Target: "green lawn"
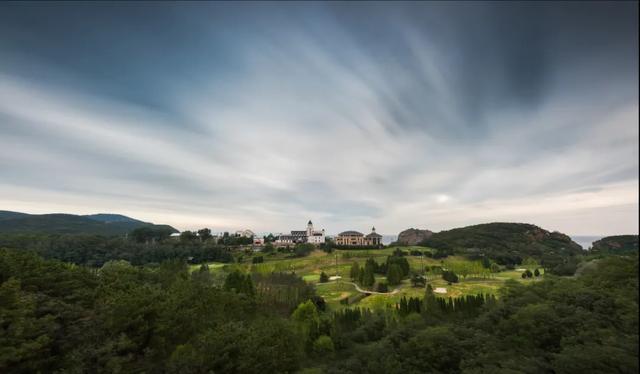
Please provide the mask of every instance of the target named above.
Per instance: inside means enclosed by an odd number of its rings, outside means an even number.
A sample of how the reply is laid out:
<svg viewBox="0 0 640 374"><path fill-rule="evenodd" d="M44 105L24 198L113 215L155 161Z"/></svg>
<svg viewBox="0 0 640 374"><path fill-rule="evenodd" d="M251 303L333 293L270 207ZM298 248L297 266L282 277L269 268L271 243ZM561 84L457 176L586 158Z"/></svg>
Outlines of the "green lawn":
<svg viewBox="0 0 640 374"><path fill-rule="evenodd" d="M233 264L209 263L210 272L224 272L236 267L249 271L265 273L293 271L300 276L307 282L316 285L317 294L323 297L331 308L342 308L338 301L344 297L353 296L358 293L351 284L339 282L332 282L325 284L319 284L320 273L324 271L328 276L339 275L346 281L350 281L349 276L350 269L353 262L358 262L362 267L368 258L374 258L378 263L382 263L395 251L395 247L378 250L337 250L330 254L318 250L306 257L294 258L284 254L263 255L265 262L258 264L251 264L251 256L245 256L243 264ZM505 281L511 279L525 283L534 282L543 278L537 278L521 279L522 271L511 270L477 276L459 277L460 282L449 285L436 273L426 272L427 279L434 289L439 287L446 288L447 293L439 295L445 297L456 297L465 295L486 294L497 294L497 290L503 285ZM355 305L371 308L381 308L393 306L402 297L424 297L424 288L413 288L408 280L404 280L401 285L394 287L389 287L390 291L396 288L400 288L398 293L391 295L372 295L364 298ZM456 256L450 256L445 259L434 259L427 257L407 256L412 272L421 273L424 268L435 266L441 266L445 268L463 267L472 263L468 259ZM376 281L386 281L385 277L376 274ZM199 265L191 265L190 271L199 269ZM405 251L410 251L414 247L401 247ZM425 251L425 247L415 247L415 249Z"/></svg>

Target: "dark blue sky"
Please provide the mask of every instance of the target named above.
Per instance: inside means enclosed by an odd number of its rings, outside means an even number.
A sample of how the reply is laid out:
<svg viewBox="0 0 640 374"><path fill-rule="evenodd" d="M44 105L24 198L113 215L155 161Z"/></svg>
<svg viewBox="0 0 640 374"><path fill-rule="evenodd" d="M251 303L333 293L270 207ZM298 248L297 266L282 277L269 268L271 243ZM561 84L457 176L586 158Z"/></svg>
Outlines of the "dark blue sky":
<svg viewBox="0 0 640 374"><path fill-rule="evenodd" d="M574 234L638 232L638 3L389 3L94 3L2 3L0 9L0 207L31 212L119 212L188 229L209 224L215 231L248 226L256 230L286 231L310 218L331 232L349 228L364 230L372 224L389 234L412 225L437 229L495 220L524 221Z"/></svg>

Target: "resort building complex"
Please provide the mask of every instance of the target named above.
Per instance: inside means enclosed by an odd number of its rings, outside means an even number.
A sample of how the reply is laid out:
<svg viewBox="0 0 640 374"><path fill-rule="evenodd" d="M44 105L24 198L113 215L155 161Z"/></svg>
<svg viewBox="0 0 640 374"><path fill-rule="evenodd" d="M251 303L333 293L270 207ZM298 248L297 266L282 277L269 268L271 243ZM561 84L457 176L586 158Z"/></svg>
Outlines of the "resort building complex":
<svg viewBox="0 0 640 374"><path fill-rule="evenodd" d="M307 229L298 231L291 231L289 235L284 234L278 236L275 242L276 245L287 245L301 243L321 244L325 243L325 230L323 229L319 231L314 230L313 225L310 220L307 225Z"/></svg>
<svg viewBox="0 0 640 374"><path fill-rule="evenodd" d="M359 232L355 231L344 231L334 238L335 245L346 246L377 246L381 245L382 241L382 235L376 233L375 227L373 227L370 234L365 235Z"/></svg>

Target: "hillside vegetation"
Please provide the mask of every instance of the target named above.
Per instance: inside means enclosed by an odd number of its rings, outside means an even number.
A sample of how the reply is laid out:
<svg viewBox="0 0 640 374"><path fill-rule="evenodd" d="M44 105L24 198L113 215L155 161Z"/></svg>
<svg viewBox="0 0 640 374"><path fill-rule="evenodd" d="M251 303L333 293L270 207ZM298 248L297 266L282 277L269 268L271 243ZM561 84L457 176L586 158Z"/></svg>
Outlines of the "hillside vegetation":
<svg viewBox="0 0 640 374"><path fill-rule="evenodd" d="M638 258L609 257L598 260L598 266L588 268L578 277L548 277L528 284L508 280L497 297L480 294L446 299L435 295L430 284L414 297L400 299L395 308L354 308L332 309L295 273L250 274L231 270L221 285L204 265L191 273L184 262L173 260L152 266L133 266L123 261L108 262L99 270L43 259L29 252L0 249L0 372L92 372L204 373L213 372L242 373L292 373L305 368L314 373L610 373L638 373Z"/></svg>
<svg viewBox="0 0 640 374"><path fill-rule="evenodd" d="M148 227L156 229L163 229L170 233L179 232L174 228L167 225L155 225L151 223L140 221L126 216L110 214L100 214L84 216L68 214L49 214L35 215L23 213L6 211L0 211L0 233L35 233L58 234L87 234L109 236L125 235L135 229L143 227Z"/></svg>
<svg viewBox="0 0 640 374"><path fill-rule="evenodd" d="M581 255L583 251L582 247L570 239L567 235L557 232L550 232L534 225L521 223L488 223L453 229L436 233L420 244L434 248L446 253L457 254L480 258L485 256L501 264L518 264L528 257L534 258L546 267L550 268L559 264L574 256Z"/></svg>
<svg viewBox="0 0 640 374"><path fill-rule="evenodd" d="M624 254L627 253L637 253L639 248L639 240L638 235L619 235L617 236L611 236L605 237L593 243L591 251L595 254L606 253Z"/></svg>

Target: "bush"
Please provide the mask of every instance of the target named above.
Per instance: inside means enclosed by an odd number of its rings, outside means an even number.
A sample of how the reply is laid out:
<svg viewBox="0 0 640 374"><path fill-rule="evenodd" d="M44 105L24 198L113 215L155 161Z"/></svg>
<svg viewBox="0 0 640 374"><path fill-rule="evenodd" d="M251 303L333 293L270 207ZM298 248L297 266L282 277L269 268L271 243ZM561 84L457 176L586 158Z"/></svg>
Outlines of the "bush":
<svg viewBox="0 0 640 374"><path fill-rule="evenodd" d="M332 339L328 336L322 335L314 341L312 349L315 354L320 356L334 353L335 348Z"/></svg>
<svg viewBox="0 0 640 374"><path fill-rule="evenodd" d="M388 292L388 285L385 283L378 283L376 289L377 292L381 292L384 293Z"/></svg>
<svg viewBox="0 0 640 374"><path fill-rule="evenodd" d="M426 284L426 280L424 276L418 274L414 274L411 278L411 282L413 287L424 287Z"/></svg>
<svg viewBox="0 0 640 374"><path fill-rule="evenodd" d="M539 277L540 276L540 272L538 268L537 267L534 271L534 275L535 277Z"/></svg>
<svg viewBox="0 0 640 374"><path fill-rule="evenodd" d="M275 248L272 243L266 243L263 249L261 250L265 253L269 254L274 252L275 250Z"/></svg>
<svg viewBox="0 0 640 374"><path fill-rule="evenodd" d="M303 257L308 255L315 249L314 245L306 243L304 244L297 244L294 249L294 253L296 257Z"/></svg>
<svg viewBox="0 0 640 374"><path fill-rule="evenodd" d="M458 277L454 272L450 271L443 271L442 276L442 278L446 281L450 283L456 283L459 281Z"/></svg>
<svg viewBox="0 0 640 374"><path fill-rule="evenodd" d="M325 283L329 281L329 278L327 274L323 271L322 273L321 271L319 282L321 283Z"/></svg>
<svg viewBox="0 0 640 374"><path fill-rule="evenodd" d="M253 257L252 262L254 264L263 263L264 261L264 260L263 256L255 256L257 257Z"/></svg>
<svg viewBox="0 0 640 374"><path fill-rule="evenodd" d="M408 255L407 254L407 252L400 249L401 248L396 248L393 253L392 256L400 257Z"/></svg>
<svg viewBox="0 0 640 374"><path fill-rule="evenodd" d="M325 311L326 309L326 302L324 298L320 296L314 295L315 296L311 297L311 300L319 311Z"/></svg>
<svg viewBox="0 0 640 374"><path fill-rule="evenodd" d="M527 278L531 278L533 277L533 273L529 270L528 269L523 273Z"/></svg>

